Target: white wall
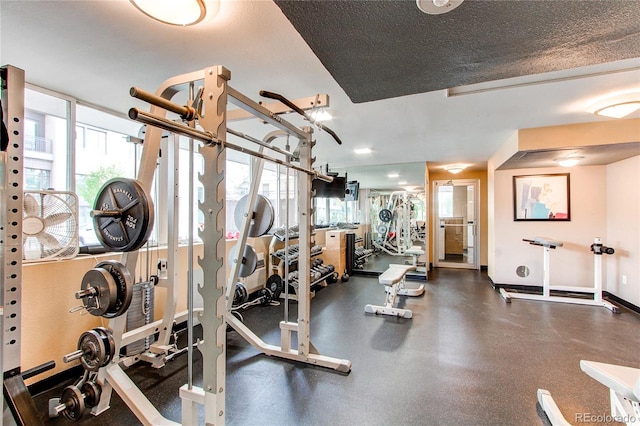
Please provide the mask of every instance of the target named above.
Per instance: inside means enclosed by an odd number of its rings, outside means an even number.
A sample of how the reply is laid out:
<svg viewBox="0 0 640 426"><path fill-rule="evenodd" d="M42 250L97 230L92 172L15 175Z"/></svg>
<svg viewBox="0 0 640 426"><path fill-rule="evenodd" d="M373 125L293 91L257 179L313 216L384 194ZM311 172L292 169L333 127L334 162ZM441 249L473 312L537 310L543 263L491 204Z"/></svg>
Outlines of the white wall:
<svg viewBox="0 0 640 426"><path fill-rule="evenodd" d="M562 241L564 246L550 252L550 277L551 285L566 286L592 286L594 278L593 273L593 256L589 248L595 237L600 237L607 241L607 186L606 182L607 172L606 166L587 166L589 167L498 170L493 171L493 209L490 248L493 252L490 256L489 276L496 284L541 285L543 274L543 247L531 245L521 240L540 236ZM516 175L566 173L570 173L571 222L549 222L525 221L513 222L513 198L512 177ZM530 270L530 275L524 279L516 276L516 268L520 265L526 265ZM636 178L636 206L638 201Z"/></svg>
<svg viewBox="0 0 640 426"><path fill-rule="evenodd" d="M607 180L606 188L607 216L607 238L602 242L608 246L613 247L616 251L613 256L605 256L606 272L605 289L619 297L640 307L640 156L638 156L606 166ZM622 275L626 276L627 284L622 284Z"/></svg>

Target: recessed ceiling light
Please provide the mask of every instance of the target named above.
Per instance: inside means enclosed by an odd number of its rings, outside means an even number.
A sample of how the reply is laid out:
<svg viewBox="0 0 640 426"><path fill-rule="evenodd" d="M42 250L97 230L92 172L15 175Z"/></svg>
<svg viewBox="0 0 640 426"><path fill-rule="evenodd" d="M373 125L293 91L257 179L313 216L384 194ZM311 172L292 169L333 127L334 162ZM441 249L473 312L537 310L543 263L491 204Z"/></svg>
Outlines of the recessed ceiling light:
<svg viewBox="0 0 640 426"><path fill-rule="evenodd" d="M216 14L218 9L218 0L188 0L130 0L133 5L146 15L154 19L167 24L181 26L187 26L196 24L204 20L208 12L210 17ZM209 10L206 9L209 5Z"/></svg>
<svg viewBox="0 0 640 426"><path fill-rule="evenodd" d="M640 109L640 100L636 101L632 101L619 103L603 107L594 111L594 115L604 116L614 118L622 118Z"/></svg>
<svg viewBox="0 0 640 426"><path fill-rule="evenodd" d="M399 177L399 174L397 173L389 173L387 176L390 178L395 178Z"/></svg>
<svg viewBox="0 0 640 426"><path fill-rule="evenodd" d="M354 152L357 154L368 154L372 153L372 150L369 148L361 148L357 149L354 149Z"/></svg>

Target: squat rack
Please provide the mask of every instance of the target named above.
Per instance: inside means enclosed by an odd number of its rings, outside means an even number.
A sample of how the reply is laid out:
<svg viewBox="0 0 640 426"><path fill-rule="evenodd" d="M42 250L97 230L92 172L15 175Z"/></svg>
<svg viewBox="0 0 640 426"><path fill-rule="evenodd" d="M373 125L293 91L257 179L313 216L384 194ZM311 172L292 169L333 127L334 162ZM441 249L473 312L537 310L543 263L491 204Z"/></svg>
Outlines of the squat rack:
<svg viewBox="0 0 640 426"><path fill-rule="evenodd" d="M226 281L225 238L225 173L226 147L286 166L298 172L300 246L299 263L303 270L310 268L310 237L313 227L313 211L311 206L312 178L331 181L331 177L323 175L312 169L313 128L309 127L300 128L281 118L279 114L292 111L302 113L308 121L314 122L301 110L317 103L298 105L269 92L261 94L281 101L267 106L255 102L229 86L230 71L221 66L212 66L202 70L174 77L161 84L154 95L132 87L131 95L152 104L149 114L132 107L129 117L147 125L138 180L147 191L151 188L163 129L203 142L199 148L204 164L204 172L199 178L204 187L204 197L198 206L204 217L204 227L199 231L203 244L203 255L198 262L203 271L203 284L197 288L203 299L203 310L197 313L204 337L197 345L203 356L203 387L197 388L190 382L179 390L182 400L182 423L189 424L197 423L199 406L204 406L205 424L225 424L226 328L227 323L256 348L267 354L346 372L351 370L351 361L320 355L310 341L310 299L309 276L301 277L300 286L303 291L299 300L297 323L286 319L280 323L281 346L268 345L229 312L231 285L238 272L233 268L228 285ZM118 355L109 364L98 371L98 382L103 386L100 402L91 411L96 415L108 408L113 388L144 425L176 424L163 417L120 367ZM276 137L275 133L263 142L227 128L227 121L244 119L254 117L277 128L279 133L299 139L298 148L291 152L274 147L269 143ZM109 326L113 333L117 354L123 344L153 333L153 328L124 333L126 316L110 319ZM188 88L192 91L195 83L204 83L197 95L183 107L170 100L179 92ZM228 132L258 144L261 151L250 150L225 140ZM130 272L136 269L138 250L122 254L122 262ZM175 305L165 312L164 328L174 321ZM177 123L166 118L167 110L178 114L187 124ZM265 148L284 156L283 160L264 155ZM297 333L298 348L292 348L292 333ZM252 216L253 202L248 202L247 218ZM246 219L240 240L246 242ZM240 108L227 111L228 102ZM186 317L193 318L194 313L191 305ZM340 143L339 139L329 129L321 128L332 135ZM203 130L195 129L196 120ZM258 188L252 188L252 198Z"/></svg>

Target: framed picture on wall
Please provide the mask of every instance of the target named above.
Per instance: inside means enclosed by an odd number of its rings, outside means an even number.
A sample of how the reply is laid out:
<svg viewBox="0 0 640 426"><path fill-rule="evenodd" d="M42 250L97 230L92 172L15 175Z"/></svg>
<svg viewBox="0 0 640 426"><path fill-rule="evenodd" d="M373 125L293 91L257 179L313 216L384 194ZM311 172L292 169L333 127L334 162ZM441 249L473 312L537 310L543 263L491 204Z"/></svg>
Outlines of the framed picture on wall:
<svg viewBox="0 0 640 426"><path fill-rule="evenodd" d="M570 184L569 173L562 174L549 174L514 176L513 181L514 211L514 221L570 221Z"/></svg>

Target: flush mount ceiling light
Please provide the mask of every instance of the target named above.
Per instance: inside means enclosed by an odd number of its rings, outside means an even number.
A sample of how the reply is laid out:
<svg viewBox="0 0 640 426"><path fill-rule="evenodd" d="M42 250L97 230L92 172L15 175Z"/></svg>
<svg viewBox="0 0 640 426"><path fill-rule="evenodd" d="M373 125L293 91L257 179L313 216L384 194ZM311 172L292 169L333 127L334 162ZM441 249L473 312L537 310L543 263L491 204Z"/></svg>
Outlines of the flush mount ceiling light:
<svg viewBox="0 0 640 426"><path fill-rule="evenodd" d="M594 115L604 116L614 118L622 118L640 109L640 100L635 101L631 101L614 104L600 108L594 111Z"/></svg>
<svg viewBox="0 0 640 426"><path fill-rule="evenodd" d="M213 2L209 0L170 0L130 0L133 5L146 15L154 19L167 24L181 26L187 26L196 24L204 20L208 13L214 16L217 12L217 7L211 7ZM210 11L206 9L209 6Z"/></svg>
<svg viewBox="0 0 640 426"><path fill-rule="evenodd" d="M562 167L572 167L578 164L580 160L581 160L585 157L579 156L574 156L572 157L568 157L556 159L554 160Z"/></svg>
<svg viewBox="0 0 640 426"><path fill-rule="evenodd" d="M399 176L399 174L397 173L389 173L387 176L390 178L398 178Z"/></svg>
<svg viewBox="0 0 640 426"><path fill-rule="evenodd" d="M359 154L368 154L372 153L372 150L369 148L360 148L358 149L354 149L354 153Z"/></svg>
<svg viewBox="0 0 640 426"><path fill-rule="evenodd" d="M449 166L445 166L444 169L449 172L453 174L457 174L463 171L467 166L463 165L451 165Z"/></svg>
<svg viewBox="0 0 640 426"><path fill-rule="evenodd" d="M464 0L416 0L417 7L423 12L425 13L434 15L448 12L454 9L460 5Z"/></svg>

